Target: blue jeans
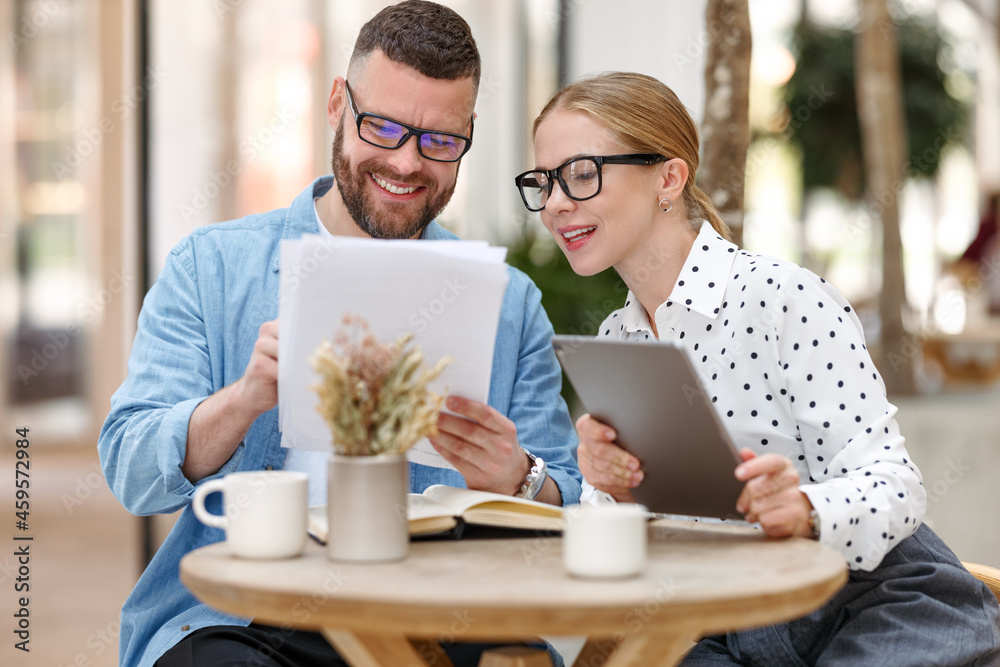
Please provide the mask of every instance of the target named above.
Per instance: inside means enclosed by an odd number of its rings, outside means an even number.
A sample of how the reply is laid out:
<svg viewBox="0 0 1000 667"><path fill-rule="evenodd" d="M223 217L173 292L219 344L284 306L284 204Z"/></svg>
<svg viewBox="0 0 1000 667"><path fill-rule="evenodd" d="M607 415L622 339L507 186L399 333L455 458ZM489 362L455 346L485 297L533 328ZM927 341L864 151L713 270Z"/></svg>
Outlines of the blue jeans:
<svg viewBox="0 0 1000 667"><path fill-rule="evenodd" d="M236 626L214 626L193 632L172 648L155 663L155 667L348 667L346 663L319 633L252 624L248 627ZM477 667L483 651L508 644L466 643L453 643L443 647L453 667ZM548 650L554 667L563 667L563 659L551 646L543 642L531 646Z"/></svg>
<svg viewBox="0 0 1000 667"><path fill-rule="evenodd" d="M800 619L783 624L705 638L682 661L682 667L732 665L771 667L956 666L986 667L1000 664L1000 608L990 590L966 571L952 551L927 526L921 526L916 533L896 546L873 572L851 571L848 583L824 607Z"/></svg>

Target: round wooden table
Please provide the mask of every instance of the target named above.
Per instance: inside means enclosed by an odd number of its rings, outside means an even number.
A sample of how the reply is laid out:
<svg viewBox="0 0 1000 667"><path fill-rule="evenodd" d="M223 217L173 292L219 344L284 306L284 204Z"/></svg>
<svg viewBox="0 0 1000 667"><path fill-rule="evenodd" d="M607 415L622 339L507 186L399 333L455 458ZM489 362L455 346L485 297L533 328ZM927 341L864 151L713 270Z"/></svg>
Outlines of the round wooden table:
<svg viewBox="0 0 1000 667"><path fill-rule="evenodd" d="M576 665L675 665L697 639L704 635L777 623L805 615L829 600L848 578L842 555L818 542L797 538L772 540L747 527L660 520L650 525L649 559L642 576L620 580L589 580L570 577L563 570L561 539L551 537L413 542L406 560L382 565L328 561L323 548L311 543L302 557L288 560L254 561L232 557L224 543L203 547L183 557L180 578L199 599L214 608L272 625L320 630L348 662L355 667L433 664L443 642L523 640L540 636L588 636L588 641Z"/></svg>

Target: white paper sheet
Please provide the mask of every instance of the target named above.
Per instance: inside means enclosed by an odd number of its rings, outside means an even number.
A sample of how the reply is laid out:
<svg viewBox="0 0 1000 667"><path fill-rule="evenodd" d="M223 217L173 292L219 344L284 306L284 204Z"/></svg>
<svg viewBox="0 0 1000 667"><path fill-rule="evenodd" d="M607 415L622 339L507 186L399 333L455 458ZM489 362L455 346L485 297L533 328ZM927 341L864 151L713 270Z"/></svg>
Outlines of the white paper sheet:
<svg viewBox="0 0 1000 667"><path fill-rule="evenodd" d="M309 235L282 243L279 348L279 416L283 446L316 451L330 451L331 433L316 409L317 397L311 387L318 379L308 360L323 340L330 340L342 326L343 314L351 313L365 317L378 340L393 341L404 332L412 333L429 368L445 355L453 359L440 377L431 384L431 390L486 402L500 310L507 283L506 249L472 241L395 241ZM409 460L438 467L451 467L425 439L410 449Z"/></svg>

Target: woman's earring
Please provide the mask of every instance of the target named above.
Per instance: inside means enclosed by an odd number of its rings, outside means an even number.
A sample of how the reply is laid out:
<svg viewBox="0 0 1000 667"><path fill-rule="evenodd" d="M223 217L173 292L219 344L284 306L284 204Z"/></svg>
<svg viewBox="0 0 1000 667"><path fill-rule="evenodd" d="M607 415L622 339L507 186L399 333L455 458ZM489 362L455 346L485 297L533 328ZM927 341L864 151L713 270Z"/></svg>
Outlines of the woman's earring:
<svg viewBox="0 0 1000 667"><path fill-rule="evenodd" d="M667 213L672 210L672 203L671 199L665 197L659 201L659 208L662 212ZM664 207L664 202L666 202L666 207Z"/></svg>

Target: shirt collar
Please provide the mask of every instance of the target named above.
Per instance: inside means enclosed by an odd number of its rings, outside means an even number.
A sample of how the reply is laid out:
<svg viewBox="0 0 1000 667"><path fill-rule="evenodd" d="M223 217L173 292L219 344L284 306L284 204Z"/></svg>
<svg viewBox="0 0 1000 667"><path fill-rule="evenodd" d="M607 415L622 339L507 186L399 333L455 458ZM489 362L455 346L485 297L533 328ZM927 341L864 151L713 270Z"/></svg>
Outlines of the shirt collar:
<svg viewBox="0 0 1000 667"><path fill-rule="evenodd" d="M305 234L319 234L319 222L316 209L315 200L326 194L334 186L334 178L331 174L318 178L302 191L293 201L286 211L282 240L296 239ZM456 235L440 226L436 221L432 221L423 231L421 238L433 240L447 240L458 239ZM271 269L276 272L280 270L280 252L276 255Z"/></svg>
<svg viewBox="0 0 1000 667"><path fill-rule="evenodd" d="M736 245L722 238L710 224L703 222L667 302L668 304L682 306L714 320L720 311L724 298L727 284L738 249ZM621 312L622 324L625 332L651 331L651 326L646 311L630 290L626 298L626 305Z"/></svg>
<svg viewBox="0 0 1000 667"><path fill-rule="evenodd" d="M719 314L738 249L735 244L725 240L709 223L703 222L698 235L687 257L668 300L697 312L713 320Z"/></svg>

